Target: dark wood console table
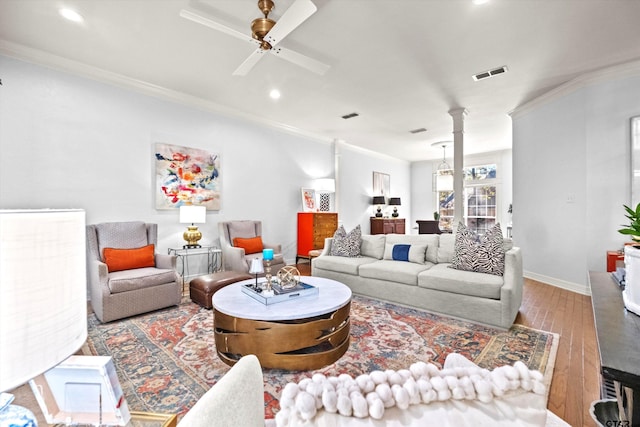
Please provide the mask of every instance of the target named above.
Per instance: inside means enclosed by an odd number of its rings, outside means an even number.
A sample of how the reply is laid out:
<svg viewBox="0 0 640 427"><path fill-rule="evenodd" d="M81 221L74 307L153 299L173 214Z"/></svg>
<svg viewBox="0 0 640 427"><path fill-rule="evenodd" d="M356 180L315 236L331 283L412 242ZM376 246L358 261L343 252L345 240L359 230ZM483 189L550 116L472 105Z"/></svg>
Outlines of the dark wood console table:
<svg viewBox="0 0 640 427"><path fill-rule="evenodd" d="M590 272L589 275L596 332L601 364L601 373L603 378L611 381L615 384L616 396L625 408L626 414L620 416L626 416L630 426L640 426L640 316L626 310L624 306L621 289L608 272Z"/></svg>

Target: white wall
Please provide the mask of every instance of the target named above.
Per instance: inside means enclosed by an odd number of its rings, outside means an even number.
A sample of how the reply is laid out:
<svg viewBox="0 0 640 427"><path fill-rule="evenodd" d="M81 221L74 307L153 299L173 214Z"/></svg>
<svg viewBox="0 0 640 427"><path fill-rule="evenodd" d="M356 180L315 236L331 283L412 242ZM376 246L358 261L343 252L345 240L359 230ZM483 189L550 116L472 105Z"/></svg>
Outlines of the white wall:
<svg viewBox="0 0 640 427"><path fill-rule="evenodd" d="M86 209L88 223L138 220L159 223L159 251L164 252L170 247L182 247L184 226L178 223L178 212L155 210L153 197L154 177L153 144L160 142L205 149L221 155L222 209L207 214L207 223L199 227L203 233L202 244L217 244L217 222L242 218L263 220L265 239L282 243L286 260L294 263L296 247L296 213L301 210L300 187L311 187L314 179L334 176L335 158L343 175L336 195L340 200L339 218L348 228L360 223L365 233L369 232L368 219L373 170L391 174L391 192L404 200L401 212L410 212L409 167L408 162L367 152L341 142L342 159L333 151L336 145L318 141L119 88L111 85L0 56L0 208L53 208L74 207Z"/></svg>
<svg viewBox="0 0 640 427"><path fill-rule="evenodd" d="M606 267L605 251L619 249L627 239L616 231L625 220L622 205L630 203L630 117L640 115L640 75L633 77L604 76L605 80L593 79L525 107L513 114L514 230L514 242L523 249L524 268L527 276L546 282L588 294L587 274L589 270L605 271Z"/></svg>
<svg viewBox="0 0 640 427"><path fill-rule="evenodd" d="M411 209L411 188L410 166L409 162L383 155L345 144L339 143L336 146L337 154L340 159L337 176L337 192L339 220L348 231L357 225L361 226L363 234L370 234L370 217L374 215L374 208L371 204L373 193L373 171L390 174L390 197L400 197L402 205L398 207L399 218L405 218L406 233L410 235ZM392 210L388 205L383 212L387 216L391 215Z"/></svg>

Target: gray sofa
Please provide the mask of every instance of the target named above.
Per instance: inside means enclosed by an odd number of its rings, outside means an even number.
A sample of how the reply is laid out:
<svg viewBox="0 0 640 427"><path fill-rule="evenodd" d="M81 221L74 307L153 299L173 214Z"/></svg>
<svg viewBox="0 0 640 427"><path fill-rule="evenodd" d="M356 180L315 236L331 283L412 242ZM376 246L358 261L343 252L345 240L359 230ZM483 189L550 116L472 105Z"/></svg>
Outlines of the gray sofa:
<svg viewBox="0 0 640 427"><path fill-rule="evenodd" d="M503 276L458 270L449 267L454 254L455 236L451 234L407 235L390 234L386 235L362 235L361 257L330 256L333 238L327 239L322 254L312 260L312 275L337 280L349 286L354 293L439 313L501 328L508 328L513 324L522 301L523 278L521 249L513 246L510 240L505 239L505 270ZM423 263L389 260L389 247L395 244L409 244L417 248L427 246Z"/></svg>

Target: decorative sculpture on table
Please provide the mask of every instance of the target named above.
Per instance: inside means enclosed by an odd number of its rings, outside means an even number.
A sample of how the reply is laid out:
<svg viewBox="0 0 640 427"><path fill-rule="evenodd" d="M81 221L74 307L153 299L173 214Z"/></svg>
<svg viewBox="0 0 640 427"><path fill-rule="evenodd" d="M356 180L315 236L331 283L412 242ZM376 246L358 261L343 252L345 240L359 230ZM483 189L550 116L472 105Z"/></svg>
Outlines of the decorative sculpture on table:
<svg viewBox="0 0 640 427"><path fill-rule="evenodd" d="M277 276L281 289L291 289L296 287L300 281L300 272L296 267L292 266L285 266L278 271Z"/></svg>

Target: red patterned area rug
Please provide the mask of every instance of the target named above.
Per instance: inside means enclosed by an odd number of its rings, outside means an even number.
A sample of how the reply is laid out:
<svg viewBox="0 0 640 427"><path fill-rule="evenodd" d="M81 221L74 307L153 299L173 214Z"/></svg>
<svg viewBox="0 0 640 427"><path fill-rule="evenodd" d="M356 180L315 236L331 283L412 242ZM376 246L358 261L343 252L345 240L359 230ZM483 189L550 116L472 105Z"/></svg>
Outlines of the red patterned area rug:
<svg viewBox="0 0 640 427"><path fill-rule="evenodd" d="M273 418L278 409L277 400L281 390L288 382L297 381L316 372L332 375L347 373L353 376L379 369L403 369L418 361L432 362L441 367L447 354L454 352L460 353L480 366L489 369L521 360L532 369L540 370L545 376L545 382L549 387L558 345L558 335L515 325L507 331L497 329L362 297L354 296L351 309L351 347L339 361L320 370L311 372L296 372L264 369L265 391L265 418ZM183 414L230 368L219 360L215 350L212 311L204 309L194 303L186 302L179 306L102 325L93 314L89 318L89 347L94 355L112 355L130 410Z"/></svg>

